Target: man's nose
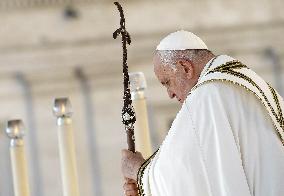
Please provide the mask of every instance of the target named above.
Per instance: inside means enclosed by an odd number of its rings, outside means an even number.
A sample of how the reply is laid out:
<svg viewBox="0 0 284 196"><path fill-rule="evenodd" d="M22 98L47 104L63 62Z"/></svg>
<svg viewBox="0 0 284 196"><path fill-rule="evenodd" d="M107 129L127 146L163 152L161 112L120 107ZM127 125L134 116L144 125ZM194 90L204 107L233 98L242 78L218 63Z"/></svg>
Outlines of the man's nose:
<svg viewBox="0 0 284 196"><path fill-rule="evenodd" d="M171 99L173 99L175 97L175 93L171 92L168 88L167 90L168 94Z"/></svg>

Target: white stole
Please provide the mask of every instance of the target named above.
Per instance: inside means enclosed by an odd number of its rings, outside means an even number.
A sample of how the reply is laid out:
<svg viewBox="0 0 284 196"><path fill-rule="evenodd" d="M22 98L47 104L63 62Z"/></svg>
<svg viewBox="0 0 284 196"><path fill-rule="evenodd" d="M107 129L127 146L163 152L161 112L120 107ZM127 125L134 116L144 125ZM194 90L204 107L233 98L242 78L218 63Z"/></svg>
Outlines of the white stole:
<svg viewBox="0 0 284 196"><path fill-rule="evenodd" d="M228 82L233 84L238 85L244 88L255 95L262 103L268 112L280 138L283 145L284 145L284 120L283 116L282 111L284 111L284 104L283 99L274 88L273 88L259 76L245 65L240 62L236 60L234 60L225 63L225 64L208 67L205 73L191 91L192 92L200 86L207 83L217 81Z"/></svg>

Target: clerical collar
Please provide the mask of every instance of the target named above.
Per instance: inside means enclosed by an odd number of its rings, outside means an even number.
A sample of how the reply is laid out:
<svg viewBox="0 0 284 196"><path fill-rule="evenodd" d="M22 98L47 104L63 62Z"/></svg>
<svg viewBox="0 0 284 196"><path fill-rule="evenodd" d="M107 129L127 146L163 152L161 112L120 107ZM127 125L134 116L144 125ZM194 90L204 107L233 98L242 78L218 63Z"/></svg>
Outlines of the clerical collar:
<svg viewBox="0 0 284 196"><path fill-rule="evenodd" d="M230 61L236 60L235 59L227 55L220 55L215 57L214 57L208 61L208 62L204 67L200 75L197 83L198 83L208 70L209 66L212 67L214 67L216 65L220 65Z"/></svg>

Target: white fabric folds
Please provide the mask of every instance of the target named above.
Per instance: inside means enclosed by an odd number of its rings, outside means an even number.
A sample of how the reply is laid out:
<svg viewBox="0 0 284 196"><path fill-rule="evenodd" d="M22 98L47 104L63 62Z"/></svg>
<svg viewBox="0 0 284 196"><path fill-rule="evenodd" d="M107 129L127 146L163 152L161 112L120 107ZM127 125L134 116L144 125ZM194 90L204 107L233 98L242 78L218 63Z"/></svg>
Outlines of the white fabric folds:
<svg viewBox="0 0 284 196"><path fill-rule="evenodd" d="M284 194L284 149L282 141L283 125L282 109L284 108L283 99L271 87L252 71L242 64L227 56L223 55L216 58L211 67L207 65L202 73L196 86L187 98L172 125L167 136L157 152L147 161L143 164L139 171L138 180L141 195L150 196L180 196L184 195L191 196L279 196Z"/></svg>

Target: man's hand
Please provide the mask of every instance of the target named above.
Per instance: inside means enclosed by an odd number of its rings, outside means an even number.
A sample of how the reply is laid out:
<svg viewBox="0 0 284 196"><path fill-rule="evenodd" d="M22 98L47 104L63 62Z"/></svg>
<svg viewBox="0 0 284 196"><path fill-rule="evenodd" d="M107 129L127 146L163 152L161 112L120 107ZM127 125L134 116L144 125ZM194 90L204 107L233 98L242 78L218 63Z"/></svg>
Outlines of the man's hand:
<svg viewBox="0 0 284 196"><path fill-rule="evenodd" d="M125 195L126 196L138 196L138 191L137 182L135 180L127 178L125 178L125 182L123 187Z"/></svg>
<svg viewBox="0 0 284 196"><path fill-rule="evenodd" d="M124 177L127 178L134 180L136 180L138 171L142 164L145 160L140 152L136 152L134 153L130 151L126 150L122 150L122 167L121 165L122 172Z"/></svg>

